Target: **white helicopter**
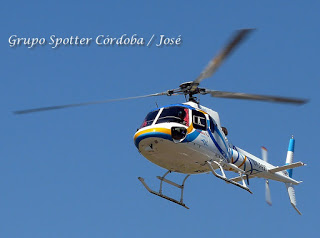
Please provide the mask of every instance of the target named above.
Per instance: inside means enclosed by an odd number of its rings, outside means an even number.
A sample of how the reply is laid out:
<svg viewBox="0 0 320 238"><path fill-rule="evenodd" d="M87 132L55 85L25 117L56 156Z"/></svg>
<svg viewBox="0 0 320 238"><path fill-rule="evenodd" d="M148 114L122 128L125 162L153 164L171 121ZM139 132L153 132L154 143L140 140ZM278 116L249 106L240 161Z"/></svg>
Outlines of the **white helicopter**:
<svg viewBox="0 0 320 238"><path fill-rule="evenodd" d="M283 182L286 186L291 203L295 210L301 215L296 205L294 186L299 184L303 181L297 181L292 178L292 169L306 164L299 162L293 163L293 157L295 142L294 138L290 138L286 161L286 165L278 167L267 162L267 150L262 146L262 159L261 159L230 143L226 137L228 133L227 129L221 126L218 113L199 104L195 95L202 95L209 94L213 97L255 100L282 103L304 104L308 101L303 99L230 92L211 90L199 87L200 82L204 79L210 77L215 72L222 62L253 29L242 29L237 31L225 48L215 57L195 80L181 84L178 89L169 90L164 92L141 96L92 102L46 107L15 111L14 114L21 114L58 109L125 100L165 95L169 96L178 95L185 95L187 103L175 104L157 108L148 113L143 123L134 136L134 142L140 153L153 163L168 170L163 176L156 176L160 181L160 191L151 190L142 177L138 178L147 190L151 193L188 208L183 201L183 193L186 179L191 175L211 172L216 177L252 193L248 187L250 178L264 178L266 189L266 201L271 206L271 199L269 185L269 180ZM163 181L181 190L180 200L164 195L162 191ZM178 184L165 177L172 172L186 174L182 184ZM238 174L235 178L227 178L225 171L232 171Z"/></svg>

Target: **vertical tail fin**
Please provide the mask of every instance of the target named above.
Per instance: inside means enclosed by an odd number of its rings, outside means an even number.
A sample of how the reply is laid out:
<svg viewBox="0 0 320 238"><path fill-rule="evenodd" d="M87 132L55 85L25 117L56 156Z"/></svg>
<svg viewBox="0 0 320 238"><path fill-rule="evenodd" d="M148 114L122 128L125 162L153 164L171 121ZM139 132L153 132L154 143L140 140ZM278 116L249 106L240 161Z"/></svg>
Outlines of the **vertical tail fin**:
<svg viewBox="0 0 320 238"><path fill-rule="evenodd" d="M290 183L286 183L286 185L288 193L290 200L290 202L293 207L298 213L300 215L302 215L300 211L298 209L296 205L296 201L295 192L293 185Z"/></svg>
<svg viewBox="0 0 320 238"><path fill-rule="evenodd" d="M300 211L298 209L296 205L296 201L295 192L293 185L290 183L285 183L288 193L290 201L290 202L293 207L298 213L300 215L302 215ZM286 160L286 165L292 164L293 162L294 153L295 141L293 137L293 135L289 142L288 150ZM289 177L292 178L293 170L292 168L287 170Z"/></svg>
<svg viewBox="0 0 320 238"><path fill-rule="evenodd" d="M289 142L288 150L286 160L286 165L292 164L293 163L293 159L294 151L295 141L293 137L293 135ZM287 171L288 173L290 178L292 178L293 169L288 169Z"/></svg>

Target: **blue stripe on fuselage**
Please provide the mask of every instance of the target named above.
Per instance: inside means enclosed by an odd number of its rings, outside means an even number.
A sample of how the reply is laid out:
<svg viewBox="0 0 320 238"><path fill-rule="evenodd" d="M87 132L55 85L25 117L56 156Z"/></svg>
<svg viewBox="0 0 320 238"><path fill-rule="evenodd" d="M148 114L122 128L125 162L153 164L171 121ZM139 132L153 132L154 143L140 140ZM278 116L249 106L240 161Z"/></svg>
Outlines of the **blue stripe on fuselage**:
<svg viewBox="0 0 320 238"><path fill-rule="evenodd" d="M222 135L220 131L216 125L214 127L215 132L216 130L219 136L223 142L227 152L228 150L228 148Z"/></svg>
<svg viewBox="0 0 320 238"><path fill-rule="evenodd" d="M251 160L248 156L247 158L251 166L251 173L250 173L251 175L253 171L253 167L251 161Z"/></svg>
<svg viewBox="0 0 320 238"><path fill-rule="evenodd" d="M238 160L240 156L240 154L237 150L238 157L237 155L237 159L233 162L235 164Z"/></svg>
<svg viewBox="0 0 320 238"><path fill-rule="evenodd" d="M182 143L187 142L191 142L193 141L199 136L200 132L199 130L194 130L194 131L188 134L185 139Z"/></svg>
<svg viewBox="0 0 320 238"><path fill-rule="evenodd" d="M166 108L175 106L179 106L187 108L193 110L197 110L197 109L189 105L183 104L169 104L171 105L166 105L159 108L156 108L150 111L150 112L158 110L162 108Z"/></svg>
<svg viewBox="0 0 320 238"><path fill-rule="evenodd" d="M226 158L227 158L225 151L222 150L222 149L214 138L214 137L211 131L209 129L207 130L210 136L210 137L214 143L216 147L217 147L219 151L222 155L223 156Z"/></svg>

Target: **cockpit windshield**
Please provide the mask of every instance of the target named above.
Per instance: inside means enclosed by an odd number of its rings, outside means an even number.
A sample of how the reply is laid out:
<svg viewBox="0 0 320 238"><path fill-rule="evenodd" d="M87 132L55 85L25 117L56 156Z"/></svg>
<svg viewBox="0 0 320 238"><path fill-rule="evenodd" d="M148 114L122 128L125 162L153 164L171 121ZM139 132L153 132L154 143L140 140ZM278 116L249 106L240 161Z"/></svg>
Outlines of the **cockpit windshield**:
<svg viewBox="0 0 320 238"><path fill-rule="evenodd" d="M161 113L156 123L159 124L159 123L170 122L175 122L188 126L189 124L189 114L188 109L180 106L174 106L172 107L164 108Z"/></svg>
<svg viewBox="0 0 320 238"><path fill-rule="evenodd" d="M141 128L151 125L156 117L159 111L159 109L148 113L145 119L140 128Z"/></svg>

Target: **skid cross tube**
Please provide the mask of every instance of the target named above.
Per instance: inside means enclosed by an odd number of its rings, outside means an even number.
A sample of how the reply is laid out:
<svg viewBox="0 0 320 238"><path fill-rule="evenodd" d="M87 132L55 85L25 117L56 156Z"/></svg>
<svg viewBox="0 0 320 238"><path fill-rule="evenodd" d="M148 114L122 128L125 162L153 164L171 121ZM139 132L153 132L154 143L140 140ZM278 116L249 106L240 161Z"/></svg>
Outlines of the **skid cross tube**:
<svg viewBox="0 0 320 238"><path fill-rule="evenodd" d="M213 161L214 163L218 165L220 170L222 174L223 175L216 173L212 166L212 162L210 161L206 161L207 164L213 175L227 182L237 186L247 191L252 194L251 190L247 187L243 178L243 175L239 172L240 175L243 183L242 185L238 183L233 181L233 180L227 178L224 172L224 170L221 165L221 164L216 161Z"/></svg>
<svg viewBox="0 0 320 238"><path fill-rule="evenodd" d="M161 180L160 185L159 193L162 194L162 188L163 180L164 180L166 175L169 173L171 173L171 171L169 170L161 177L157 176L157 178L159 178Z"/></svg>
<svg viewBox="0 0 320 238"><path fill-rule="evenodd" d="M149 192L153 194L163 198L180 205L186 208L186 209L190 209L183 203L183 195L185 182L190 175L188 173L184 179L181 185L180 185L165 178L171 171L167 171L162 177L158 176L157 177L160 181L160 185L159 192L157 192L149 188L149 186L147 185L142 177L138 177L138 178L140 181ZM162 188L163 182L165 182L180 189L181 189L181 196L180 201L177 200L173 198L167 196L162 193Z"/></svg>

